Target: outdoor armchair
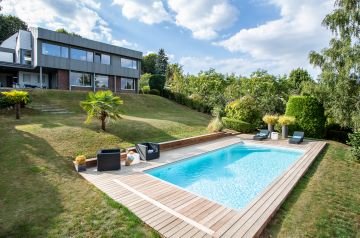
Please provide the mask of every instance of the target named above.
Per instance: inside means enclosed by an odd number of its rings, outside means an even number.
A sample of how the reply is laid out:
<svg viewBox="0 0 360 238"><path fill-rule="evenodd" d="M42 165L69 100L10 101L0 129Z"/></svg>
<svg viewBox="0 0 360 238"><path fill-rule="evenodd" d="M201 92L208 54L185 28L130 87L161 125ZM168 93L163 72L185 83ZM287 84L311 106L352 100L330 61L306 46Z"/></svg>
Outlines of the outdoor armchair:
<svg viewBox="0 0 360 238"><path fill-rule="evenodd" d="M140 154L140 158L143 160L151 160L156 159L160 157L160 146L159 144L147 142L148 143L141 143L136 145L136 151Z"/></svg>

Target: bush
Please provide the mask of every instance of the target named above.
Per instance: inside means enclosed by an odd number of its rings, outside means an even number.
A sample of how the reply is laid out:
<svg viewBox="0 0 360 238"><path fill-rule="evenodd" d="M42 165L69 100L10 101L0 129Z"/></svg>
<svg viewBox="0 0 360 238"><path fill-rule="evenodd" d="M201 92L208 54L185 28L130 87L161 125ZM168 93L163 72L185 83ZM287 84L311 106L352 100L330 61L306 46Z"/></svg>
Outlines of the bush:
<svg viewBox="0 0 360 238"><path fill-rule="evenodd" d="M325 138L329 140L332 140L337 141L343 143L347 143L347 142L349 139L349 134L353 133L352 129L348 128L343 128L339 125L334 123L330 123L326 125L326 134Z"/></svg>
<svg viewBox="0 0 360 238"><path fill-rule="evenodd" d="M355 158L359 161L360 161L360 132L356 132L352 134L349 134L349 139L348 144L352 147L351 150L352 153Z"/></svg>
<svg viewBox="0 0 360 238"><path fill-rule="evenodd" d="M282 125L288 125L286 126L294 124L296 120L295 121L295 117L290 116L286 116L282 115L284 116L280 116L278 119L279 124Z"/></svg>
<svg viewBox="0 0 360 238"><path fill-rule="evenodd" d="M143 86L141 90L143 94L148 94L150 91L150 87L148 86Z"/></svg>
<svg viewBox="0 0 360 238"><path fill-rule="evenodd" d="M150 91L149 89L149 94L158 95L160 95L160 91L156 89L151 89Z"/></svg>
<svg viewBox="0 0 360 238"><path fill-rule="evenodd" d="M164 88L166 79L165 76L157 74L153 74L155 75L151 75L149 79L149 85L151 90L155 89L159 91L161 93Z"/></svg>
<svg viewBox="0 0 360 238"><path fill-rule="evenodd" d="M6 97L4 94L0 93L0 109L7 108L11 107L15 105L10 99L11 98Z"/></svg>
<svg viewBox="0 0 360 238"><path fill-rule="evenodd" d="M295 125L289 128L289 133L291 128L304 131L307 137L319 138L323 138L325 135L325 125L326 119L324 115L324 109L321 103L318 102L315 98L307 96L291 96L288 102L286 107L286 111L285 115L290 116L294 116L296 120Z"/></svg>
<svg viewBox="0 0 360 238"><path fill-rule="evenodd" d="M276 124L278 120L278 116L277 115L273 115L267 114L262 118L265 123L268 124L272 125L276 125Z"/></svg>
<svg viewBox="0 0 360 238"><path fill-rule="evenodd" d="M207 131L214 132L218 132L222 130L223 128L223 124L220 118L221 117L216 117L212 119L209 124L207 128L209 130Z"/></svg>
<svg viewBox="0 0 360 238"><path fill-rule="evenodd" d="M247 133L252 132L255 130L255 127L251 124L250 123L235 119L226 117L223 117L222 120L224 127L228 128L229 129L235 130L239 132Z"/></svg>
<svg viewBox="0 0 360 238"><path fill-rule="evenodd" d="M252 124L257 125L261 123L261 119L260 112L257 106L256 102L254 98L250 96L245 96L241 98L227 104L225 108L226 117L231 118L242 121L248 122Z"/></svg>

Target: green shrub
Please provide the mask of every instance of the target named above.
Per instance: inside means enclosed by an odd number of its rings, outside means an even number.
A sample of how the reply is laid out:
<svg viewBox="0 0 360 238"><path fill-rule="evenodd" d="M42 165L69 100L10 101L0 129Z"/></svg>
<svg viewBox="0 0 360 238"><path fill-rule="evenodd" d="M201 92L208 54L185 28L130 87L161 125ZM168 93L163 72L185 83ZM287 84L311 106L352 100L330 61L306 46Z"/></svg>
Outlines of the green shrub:
<svg viewBox="0 0 360 238"><path fill-rule="evenodd" d="M218 132L222 130L223 128L223 124L220 118L221 117L214 117L210 122L207 127L208 131L213 132Z"/></svg>
<svg viewBox="0 0 360 238"><path fill-rule="evenodd" d="M4 95L5 94L0 93L0 109L7 108L11 107L15 105L9 98Z"/></svg>
<svg viewBox="0 0 360 238"><path fill-rule="evenodd" d="M150 86L143 86L141 90L143 94L148 94L150 91Z"/></svg>
<svg viewBox="0 0 360 238"><path fill-rule="evenodd" d="M236 119L242 121L248 122L254 125L257 125L261 123L261 116L258 107L254 98L250 96L245 96L241 98L227 104L225 108L226 117Z"/></svg>
<svg viewBox="0 0 360 238"><path fill-rule="evenodd" d="M288 102L286 107L286 111L285 115L295 117L296 121L294 125L289 128L289 133L291 134L293 130L300 130L304 131L307 137L319 138L323 138L325 135L325 125L326 119L324 115L324 109L321 103L318 102L315 98L307 96L291 96Z"/></svg>
<svg viewBox="0 0 360 238"><path fill-rule="evenodd" d="M149 94L158 95L160 95L160 91L156 89L151 89L150 91L149 89Z"/></svg>
<svg viewBox="0 0 360 238"><path fill-rule="evenodd" d="M165 83L166 79L165 76L157 74L153 74L155 75L151 75L149 79L149 85L151 90L155 89L159 91L160 93L164 88Z"/></svg>
<svg viewBox="0 0 360 238"><path fill-rule="evenodd" d="M352 134L349 134L349 139L348 144L352 147L351 150L352 153L355 158L359 161L360 161L360 132L356 132Z"/></svg>
<svg viewBox="0 0 360 238"><path fill-rule="evenodd" d="M255 127L251 124L250 123L235 119L226 117L223 117L222 120L224 127L228 128L229 129L235 130L239 132L247 133L252 132L255 130Z"/></svg>

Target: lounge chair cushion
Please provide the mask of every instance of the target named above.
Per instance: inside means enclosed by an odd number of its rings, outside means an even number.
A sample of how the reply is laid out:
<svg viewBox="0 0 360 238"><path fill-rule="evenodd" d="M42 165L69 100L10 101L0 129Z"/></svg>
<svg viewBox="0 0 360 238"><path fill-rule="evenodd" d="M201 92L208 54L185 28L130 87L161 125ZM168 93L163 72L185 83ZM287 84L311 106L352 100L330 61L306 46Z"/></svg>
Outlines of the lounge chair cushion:
<svg viewBox="0 0 360 238"><path fill-rule="evenodd" d="M301 139L303 137L299 136L292 136L292 138L297 139Z"/></svg>
<svg viewBox="0 0 360 238"><path fill-rule="evenodd" d="M259 133L260 136L268 136L268 134L264 133Z"/></svg>

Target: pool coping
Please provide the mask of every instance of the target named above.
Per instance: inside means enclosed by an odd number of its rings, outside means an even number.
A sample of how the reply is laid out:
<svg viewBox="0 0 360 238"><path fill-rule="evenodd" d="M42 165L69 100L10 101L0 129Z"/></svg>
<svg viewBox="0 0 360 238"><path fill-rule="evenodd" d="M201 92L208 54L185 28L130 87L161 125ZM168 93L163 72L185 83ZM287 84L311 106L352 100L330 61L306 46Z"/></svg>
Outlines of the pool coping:
<svg viewBox="0 0 360 238"><path fill-rule="evenodd" d="M86 179L115 200L127 207L145 222L165 237L253 237L259 234L273 215L320 152L325 148L326 142L322 141L307 141L301 145L290 145L283 141L266 141L258 142L250 141L242 135L223 138L193 146L189 146L164 152L162 156L166 159L161 163L147 162L135 170L136 165L132 168L126 168L122 171L102 172L90 171L79 173ZM237 210L229 208L203 197L199 196L173 184L150 175L144 171L196 156L240 143L239 139L249 145L260 145L305 151L303 155L281 175L270 184L243 209ZM188 150L193 150L192 153L186 154ZM165 158L173 154L172 159ZM159 221L155 218L163 218Z"/></svg>

